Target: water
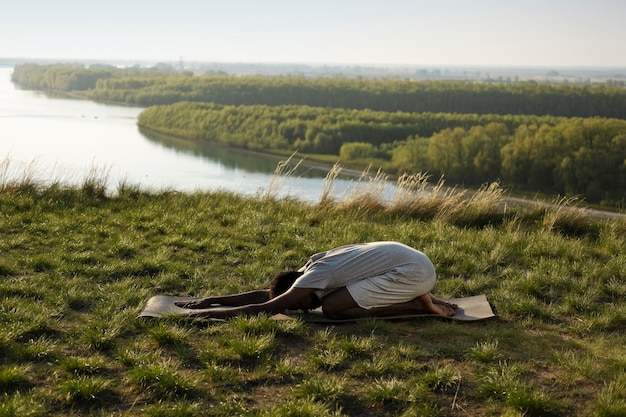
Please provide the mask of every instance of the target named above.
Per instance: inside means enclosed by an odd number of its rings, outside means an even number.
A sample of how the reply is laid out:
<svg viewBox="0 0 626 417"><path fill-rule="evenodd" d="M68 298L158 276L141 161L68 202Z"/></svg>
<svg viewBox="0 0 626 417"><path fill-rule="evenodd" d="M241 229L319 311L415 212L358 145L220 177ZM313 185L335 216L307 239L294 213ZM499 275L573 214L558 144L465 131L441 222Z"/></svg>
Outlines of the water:
<svg viewBox="0 0 626 417"><path fill-rule="evenodd" d="M95 177L106 182L108 190L114 192L121 183L140 186L145 189L170 189L182 191L209 190L224 190L247 195L263 195L268 192L271 181L277 179L274 172L281 159L201 142L170 139L140 132L136 123L142 108L103 104L90 101L55 97L43 92L24 90L13 85L10 80L11 68L0 68L0 181L28 178L44 183L83 184L86 178ZM278 195L293 197L317 203L324 187L325 170L312 168L300 168L296 174L283 179ZM335 197L339 197L355 188L355 180L339 179L333 185Z"/></svg>

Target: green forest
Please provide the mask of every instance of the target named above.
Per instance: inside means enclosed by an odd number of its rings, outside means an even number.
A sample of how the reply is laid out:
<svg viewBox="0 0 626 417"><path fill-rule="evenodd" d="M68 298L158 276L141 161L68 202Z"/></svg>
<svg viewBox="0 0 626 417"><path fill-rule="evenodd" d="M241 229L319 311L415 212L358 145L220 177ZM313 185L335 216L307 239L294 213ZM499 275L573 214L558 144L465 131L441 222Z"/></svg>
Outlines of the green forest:
<svg viewBox="0 0 626 417"><path fill-rule="evenodd" d="M328 78L237 76L214 74L195 76L191 73L137 68L121 69L103 66L57 65L45 66L26 64L15 67L13 82L32 88L70 92L90 99L132 104L149 107L139 116L139 126L145 129L187 138L207 140L261 151L276 150L336 156L342 164L360 166L371 163L391 174L425 172L453 184L474 185L495 181L519 190L583 197L588 202L622 207L626 196L626 89L611 83L592 85L549 84L532 82L492 83Z"/></svg>
<svg viewBox="0 0 626 417"><path fill-rule="evenodd" d="M101 65L86 67L82 65L49 65L23 64L15 67L12 77L15 82L30 88L64 91L81 91L84 96L95 99L144 106L173 103L182 101L205 102L228 105L299 105L394 112L410 112L549 115L568 117L602 117L626 119L626 89L614 82L598 85L553 84L532 82L482 83L458 81L430 81L354 79L344 77L322 78L307 78L296 76L238 76L223 74L195 76L189 71L177 72L170 68L119 68Z"/></svg>

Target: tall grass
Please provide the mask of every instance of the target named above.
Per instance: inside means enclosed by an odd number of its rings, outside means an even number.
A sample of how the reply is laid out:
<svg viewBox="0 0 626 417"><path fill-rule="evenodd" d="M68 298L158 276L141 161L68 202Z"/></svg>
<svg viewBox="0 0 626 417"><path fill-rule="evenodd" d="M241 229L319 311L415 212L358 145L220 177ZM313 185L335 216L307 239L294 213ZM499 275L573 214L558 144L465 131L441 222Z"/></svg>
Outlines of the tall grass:
<svg viewBox="0 0 626 417"><path fill-rule="evenodd" d="M40 165L37 159L27 163L22 163L14 160L7 156L0 164L0 192L5 192L49 189L54 190L66 188L71 184L83 183L80 187L84 193L102 197L109 191L109 177L111 167L104 166L100 167L94 164L88 167L86 172L72 172L57 166L47 167Z"/></svg>
<svg viewBox="0 0 626 417"><path fill-rule="evenodd" d="M204 415L454 415L622 415L624 408L626 297L626 223L623 219L599 220L561 200L555 205L512 205L498 184L489 184L474 192L445 187L442 179L431 185L426 175L403 176L391 198L381 189L383 174L363 175L339 201L330 190L314 205L292 199L243 197L224 192L174 193L121 185L116 193L105 192L98 177L86 180L84 186L43 185L30 178L0 184L0 405L0 416L33 415L199 416ZM276 271L303 265L309 254L348 242L396 239L423 250L433 259L439 276L435 292L445 298L486 293L498 317L482 323L462 324L431 318L396 322L373 320L330 326L310 325L299 320L277 321L268 316L242 317L218 324L177 318L149 322L135 319L147 299L154 294L193 295L222 294L264 287ZM329 190L339 168L327 180Z"/></svg>
<svg viewBox="0 0 626 417"><path fill-rule="evenodd" d="M296 154L294 153L285 160L279 162L270 181L265 193L265 198L272 200L278 198L278 197L286 179L294 175L294 174L302 163L304 159L301 159L294 164L293 165L292 161Z"/></svg>

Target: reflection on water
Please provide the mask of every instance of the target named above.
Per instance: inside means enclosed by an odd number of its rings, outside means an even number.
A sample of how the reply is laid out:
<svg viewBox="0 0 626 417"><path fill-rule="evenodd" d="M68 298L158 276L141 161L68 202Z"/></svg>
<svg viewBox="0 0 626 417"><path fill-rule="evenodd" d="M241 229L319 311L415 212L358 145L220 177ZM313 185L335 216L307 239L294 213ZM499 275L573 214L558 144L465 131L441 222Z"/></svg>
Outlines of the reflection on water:
<svg viewBox="0 0 626 417"><path fill-rule="evenodd" d="M140 133L149 140L171 150L196 156L209 162L222 165L227 168L246 171L252 173L273 174L281 161L286 161L287 158L250 151L242 149L229 147L225 145L201 140L188 140L160 134L156 132L139 128ZM295 177L324 179L329 169L317 167L311 167L305 163L299 165L293 174ZM290 162L290 167L295 167L303 158L295 154ZM349 180L348 175L340 177Z"/></svg>
<svg viewBox="0 0 626 417"><path fill-rule="evenodd" d="M240 170L244 170L253 173L273 173L280 159L228 147L224 145L206 142L207 141L181 139L160 134L140 128L139 130L142 135L151 141L159 144L165 148L179 152L196 156L212 163L222 164L225 167Z"/></svg>

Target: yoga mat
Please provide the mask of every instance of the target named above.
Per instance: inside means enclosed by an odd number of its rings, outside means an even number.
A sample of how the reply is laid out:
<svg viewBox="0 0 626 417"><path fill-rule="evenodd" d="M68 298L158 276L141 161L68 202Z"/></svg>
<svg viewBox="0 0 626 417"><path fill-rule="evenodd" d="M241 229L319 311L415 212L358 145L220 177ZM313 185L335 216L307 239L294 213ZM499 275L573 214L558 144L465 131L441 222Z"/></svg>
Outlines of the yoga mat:
<svg viewBox="0 0 626 417"><path fill-rule="evenodd" d="M174 303L178 301L191 301L199 297L185 297L158 295L150 298L138 317L153 318L172 316L180 316L190 312L209 311L212 309L189 309L178 307ZM448 319L462 321L475 321L490 318L495 316L489 303L485 295L478 295L469 297L447 299L446 301L457 304L459 307L456 311L456 315L451 317L444 317ZM283 314L277 314L272 317L278 320L286 320L300 318L306 322L317 323L331 323L352 322L359 319L333 320L325 317L320 308L305 314L301 311L287 311ZM406 315L383 317L377 317L377 319L407 319L419 317L442 317L434 314L421 314L419 315ZM200 318L200 319L216 321L224 321L221 319Z"/></svg>

